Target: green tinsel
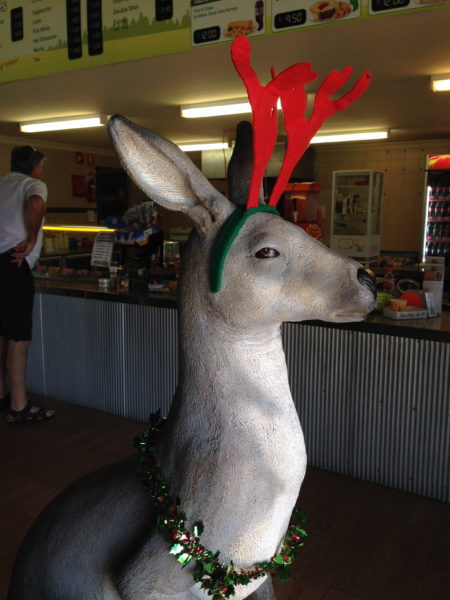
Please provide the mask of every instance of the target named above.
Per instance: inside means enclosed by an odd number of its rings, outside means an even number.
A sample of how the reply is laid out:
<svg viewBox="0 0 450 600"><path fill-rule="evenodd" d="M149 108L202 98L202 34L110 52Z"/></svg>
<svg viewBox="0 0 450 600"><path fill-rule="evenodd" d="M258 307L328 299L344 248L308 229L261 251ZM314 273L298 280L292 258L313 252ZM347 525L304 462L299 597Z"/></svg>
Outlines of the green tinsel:
<svg viewBox="0 0 450 600"><path fill-rule="evenodd" d="M174 501L169 494L169 483L164 477L155 461L155 451L154 439L161 427L162 421L159 412L152 415L150 419L150 426L143 434L142 438L135 438L132 443L138 452L139 471L144 474L144 484L154 503L157 513L157 530L169 541L169 552L184 566L195 558L196 564L193 573L193 580L215 600L223 600L234 595L236 585L246 585L254 580L269 574L275 574L284 581L290 578L290 567L294 560L297 549L304 545L304 538L308 535L301 526L306 520L306 514L298 508L294 511L280 552L269 561L255 564L251 569L235 568L233 564L228 565L220 562L219 551L214 553L203 547L199 540L204 527L201 522L195 523L191 532L185 528L186 517L179 509L179 500Z"/></svg>

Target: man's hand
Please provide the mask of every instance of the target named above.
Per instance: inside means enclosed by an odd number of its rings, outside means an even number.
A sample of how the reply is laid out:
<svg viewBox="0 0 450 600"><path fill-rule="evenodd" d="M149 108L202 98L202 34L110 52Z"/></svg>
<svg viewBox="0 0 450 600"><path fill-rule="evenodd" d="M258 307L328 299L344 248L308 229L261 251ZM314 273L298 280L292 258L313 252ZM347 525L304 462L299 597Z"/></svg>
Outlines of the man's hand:
<svg viewBox="0 0 450 600"><path fill-rule="evenodd" d="M13 259L12 262L17 263L19 269L25 257L29 255L36 243L39 231L41 227L43 218L45 211L45 203L42 197L38 195L31 195L26 201L24 218L26 231L27 231L27 238L15 245L12 255Z"/></svg>
<svg viewBox="0 0 450 600"><path fill-rule="evenodd" d="M14 259L10 262L17 263L19 269L25 257L29 255L33 248L36 242L31 241L27 239L20 242L14 247L14 252L11 254Z"/></svg>

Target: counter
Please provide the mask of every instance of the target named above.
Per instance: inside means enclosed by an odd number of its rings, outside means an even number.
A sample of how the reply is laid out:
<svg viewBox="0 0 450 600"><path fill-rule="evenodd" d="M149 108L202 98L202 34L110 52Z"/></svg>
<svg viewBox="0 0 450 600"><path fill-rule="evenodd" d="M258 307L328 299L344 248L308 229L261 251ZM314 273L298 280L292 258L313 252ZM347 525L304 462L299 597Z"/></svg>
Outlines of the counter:
<svg viewBox="0 0 450 600"><path fill-rule="evenodd" d="M303 428L310 465L442 500L449 501L450 443L450 313L443 313L440 317L418 321L394 321L375 314L362 323L335 324L319 322L287 323L283 325L282 334L292 394ZM167 414L178 379L178 336L175 298L158 295L120 294L100 291L95 283L41 280L36 281L37 291L34 312L34 339L30 349L27 382L30 391L144 421L158 408Z"/></svg>
<svg viewBox="0 0 450 600"><path fill-rule="evenodd" d="M113 291L104 291L99 288L97 281L69 279L51 279L44 277L35 277L35 286L38 293L61 296L101 300L113 302L151 306L163 306L169 308L176 308L176 295L157 293L152 294L134 293L120 293Z"/></svg>
<svg viewBox="0 0 450 600"><path fill-rule="evenodd" d="M370 315L362 322L340 324L328 323L320 321L310 321L304 323L317 326L373 333L439 341L450 342L450 312L444 312L436 318L401 320L394 320L377 313ZM176 308L176 296L167 294L159 294L119 293L111 291L107 292L100 290L96 281L80 281L68 279L59 279L35 278L35 282L38 292L45 294L51 294L69 297L104 300L110 302L119 302L130 304L153 306L163 306L169 308Z"/></svg>

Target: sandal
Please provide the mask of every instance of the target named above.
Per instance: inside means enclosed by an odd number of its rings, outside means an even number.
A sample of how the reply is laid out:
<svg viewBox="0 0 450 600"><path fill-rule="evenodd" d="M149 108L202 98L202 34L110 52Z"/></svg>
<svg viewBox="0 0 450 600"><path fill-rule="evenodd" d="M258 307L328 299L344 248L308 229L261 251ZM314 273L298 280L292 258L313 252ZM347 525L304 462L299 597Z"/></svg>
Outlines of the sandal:
<svg viewBox="0 0 450 600"><path fill-rule="evenodd" d="M8 394L2 398L0 398L0 410L5 410L10 408L10 394Z"/></svg>
<svg viewBox="0 0 450 600"><path fill-rule="evenodd" d="M51 416L47 415L47 409L43 407L35 407L40 410L35 411L31 411L34 407L30 401L28 401L25 407L20 411L16 411L10 408L7 414L6 422L12 424L21 423L42 421L50 419L54 417L54 414L50 415Z"/></svg>

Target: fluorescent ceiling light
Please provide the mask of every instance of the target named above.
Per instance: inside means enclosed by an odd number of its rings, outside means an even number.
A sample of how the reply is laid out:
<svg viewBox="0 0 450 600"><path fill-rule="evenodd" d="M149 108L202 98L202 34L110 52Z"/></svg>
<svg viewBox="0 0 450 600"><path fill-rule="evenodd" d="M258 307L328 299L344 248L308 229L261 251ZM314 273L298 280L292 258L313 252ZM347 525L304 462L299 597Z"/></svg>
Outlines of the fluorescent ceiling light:
<svg viewBox="0 0 450 600"><path fill-rule="evenodd" d="M194 151L211 150L220 150L225 149L229 147L228 143L222 142L218 142L216 143L206 143L184 144L179 144L180 149L186 152Z"/></svg>
<svg viewBox="0 0 450 600"><path fill-rule="evenodd" d="M55 231L78 232L88 232L92 233L103 232L113 232L117 230L105 227L97 226L71 226L67 225L63 226L49 225L44 225L41 229L48 231Z"/></svg>
<svg viewBox="0 0 450 600"><path fill-rule="evenodd" d="M324 143L344 142L353 141L379 140L388 138L388 131L368 131L366 132L358 132L342 134L324 135L314 136L311 140L311 144Z"/></svg>
<svg viewBox="0 0 450 600"><path fill-rule="evenodd" d="M444 74L431 77L431 84L433 92L444 91L450 91L450 74Z"/></svg>
<svg viewBox="0 0 450 600"><path fill-rule="evenodd" d="M62 117L37 121L23 122L19 124L21 132L28 133L47 131L54 131L70 129L76 129L102 126L106 124L106 117L101 115L86 115L82 116Z"/></svg>
<svg viewBox="0 0 450 600"><path fill-rule="evenodd" d="M246 98L241 99L225 100L205 103L182 106L181 109L181 115L185 118L195 118L219 116L250 113L252 112L250 104ZM279 99L276 105L279 111L281 108L281 104Z"/></svg>

